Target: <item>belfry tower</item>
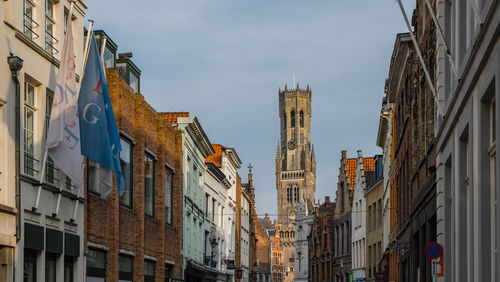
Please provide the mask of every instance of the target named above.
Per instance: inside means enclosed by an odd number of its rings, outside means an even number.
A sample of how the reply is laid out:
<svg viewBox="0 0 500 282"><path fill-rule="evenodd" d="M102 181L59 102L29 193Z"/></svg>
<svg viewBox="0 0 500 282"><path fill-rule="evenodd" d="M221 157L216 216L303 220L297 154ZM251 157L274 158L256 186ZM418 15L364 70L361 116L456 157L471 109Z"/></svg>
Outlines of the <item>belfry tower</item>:
<svg viewBox="0 0 500 282"><path fill-rule="evenodd" d="M300 89L298 82L295 89L288 89L286 83L284 90L279 89L280 140L278 144L276 155L276 177L278 218L276 222L276 232L280 236L284 251L284 262L286 275L284 281L292 281L295 252L294 247L294 230L295 208L301 202L314 202L315 197L316 167L314 148L311 142L311 98L312 94L309 85L304 89Z"/></svg>

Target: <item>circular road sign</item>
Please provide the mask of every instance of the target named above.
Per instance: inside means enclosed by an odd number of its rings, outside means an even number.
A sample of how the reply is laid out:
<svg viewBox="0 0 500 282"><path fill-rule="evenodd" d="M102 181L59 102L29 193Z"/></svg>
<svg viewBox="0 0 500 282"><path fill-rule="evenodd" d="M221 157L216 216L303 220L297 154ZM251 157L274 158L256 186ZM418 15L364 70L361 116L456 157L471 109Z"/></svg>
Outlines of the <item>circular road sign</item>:
<svg viewBox="0 0 500 282"><path fill-rule="evenodd" d="M435 242L429 242L425 248L425 252L428 257L432 259L434 259L442 256L443 252L443 248L439 243Z"/></svg>

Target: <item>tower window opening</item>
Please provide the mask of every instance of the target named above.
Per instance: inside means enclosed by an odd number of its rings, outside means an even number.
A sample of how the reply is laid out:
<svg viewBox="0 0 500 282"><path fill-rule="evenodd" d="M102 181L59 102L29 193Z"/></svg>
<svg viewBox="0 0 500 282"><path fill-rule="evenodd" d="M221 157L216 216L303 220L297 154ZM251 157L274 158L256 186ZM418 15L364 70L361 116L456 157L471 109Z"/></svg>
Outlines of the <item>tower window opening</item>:
<svg viewBox="0 0 500 282"><path fill-rule="evenodd" d="M291 114L291 127L295 127L295 112L296 111L292 110L290 116Z"/></svg>
<svg viewBox="0 0 500 282"><path fill-rule="evenodd" d="M287 127L287 116L286 112L284 112L283 117L283 126L285 130Z"/></svg>
<svg viewBox="0 0 500 282"><path fill-rule="evenodd" d="M304 127L304 113L302 109L300 112L300 126L303 127Z"/></svg>

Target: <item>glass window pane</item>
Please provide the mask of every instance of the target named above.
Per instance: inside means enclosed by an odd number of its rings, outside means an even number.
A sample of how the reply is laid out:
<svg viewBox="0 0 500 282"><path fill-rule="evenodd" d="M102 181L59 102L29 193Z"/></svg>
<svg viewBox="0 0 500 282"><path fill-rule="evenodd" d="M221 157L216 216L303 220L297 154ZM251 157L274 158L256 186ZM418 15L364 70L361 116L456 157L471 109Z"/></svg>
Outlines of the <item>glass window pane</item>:
<svg viewBox="0 0 500 282"><path fill-rule="evenodd" d="M94 268L105 269L106 258L106 254L105 252L92 249L88 249L87 262L87 266L90 267Z"/></svg>
<svg viewBox="0 0 500 282"><path fill-rule="evenodd" d="M133 258L129 256L125 256L121 255L119 257L119 271L122 272L133 272Z"/></svg>
<svg viewBox="0 0 500 282"><path fill-rule="evenodd" d="M73 267L74 261L73 257L66 256L65 258L64 267L64 282L73 282Z"/></svg>
<svg viewBox="0 0 500 282"><path fill-rule="evenodd" d="M25 103L29 105L34 106L34 100L35 90L34 86L26 82L25 85L25 93L24 100L25 98Z"/></svg>
<svg viewBox="0 0 500 282"><path fill-rule="evenodd" d="M120 202L124 205L131 207L132 205L132 175L133 177L132 170L132 145L124 139L120 139L122 150L120 153L120 161L123 175L124 179L124 193L120 198Z"/></svg>
<svg viewBox="0 0 500 282"><path fill-rule="evenodd" d="M52 2L47 0L46 3L46 15L52 18L54 18L53 13L54 9L53 8L53 4Z"/></svg>
<svg viewBox="0 0 500 282"><path fill-rule="evenodd" d="M154 159L150 156L146 154L145 157L145 163L144 161L145 169L145 176L144 174L145 180L145 214L150 216L154 216L154 189L155 185L154 180Z"/></svg>
<svg viewBox="0 0 500 282"><path fill-rule="evenodd" d="M165 221L170 224L171 224L172 218L171 220L172 214L172 179L173 175L170 173L166 173L165 176Z"/></svg>
<svg viewBox="0 0 500 282"><path fill-rule="evenodd" d="M104 51L103 59L104 59L105 68L112 68L114 65L114 53L112 52L107 48L105 48Z"/></svg>
<svg viewBox="0 0 500 282"><path fill-rule="evenodd" d="M136 93L139 92L139 80L137 76L135 74L131 73L130 72L129 79L129 84Z"/></svg>
<svg viewBox="0 0 500 282"><path fill-rule="evenodd" d="M45 266L45 281L48 282L56 282L56 257L54 254L46 253Z"/></svg>
<svg viewBox="0 0 500 282"><path fill-rule="evenodd" d="M154 278L155 272L155 262L149 261L145 261L144 266L144 270L145 276L153 276Z"/></svg>

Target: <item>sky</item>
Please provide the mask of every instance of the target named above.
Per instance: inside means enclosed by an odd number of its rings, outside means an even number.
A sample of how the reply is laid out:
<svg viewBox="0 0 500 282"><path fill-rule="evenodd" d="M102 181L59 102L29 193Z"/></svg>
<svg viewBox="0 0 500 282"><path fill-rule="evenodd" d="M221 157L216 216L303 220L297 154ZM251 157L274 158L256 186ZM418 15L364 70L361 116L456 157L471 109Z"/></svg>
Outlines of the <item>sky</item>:
<svg viewBox="0 0 500 282"><path fill-rule="evenodd" d="M312 126L311 140L315 147L317 163L316 198L323 202L326 195L335 198L341 150L347 150L348 157L355 157L357 150L362 149L364 157L382 153L376 145L380 108L396 34L407 31L399 6L394 0L318 0L310 1L288 0L152 0L145 1L128 0L84 0L88 8L86 18L95 20L94 29L103 29L118 46L118 53L133 52L133 62L141 69L141 94L158 111L189 111L192 116L197 116L211 142L235 148L243 164L239 172L244 183L247 179L247 164L252 163L257 214L269 213L272 217L276 213L275 160L276 147L279 139L278 88L292 85L295 78L303 89L308 83L312 89ZM410 19L416 2L407 0L403 2Z"/></svg>

